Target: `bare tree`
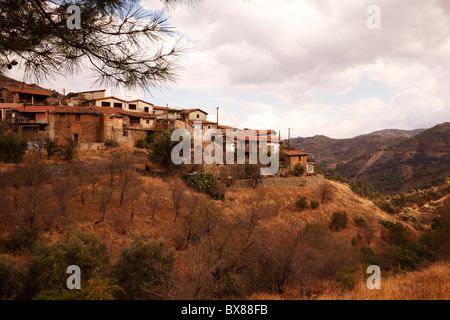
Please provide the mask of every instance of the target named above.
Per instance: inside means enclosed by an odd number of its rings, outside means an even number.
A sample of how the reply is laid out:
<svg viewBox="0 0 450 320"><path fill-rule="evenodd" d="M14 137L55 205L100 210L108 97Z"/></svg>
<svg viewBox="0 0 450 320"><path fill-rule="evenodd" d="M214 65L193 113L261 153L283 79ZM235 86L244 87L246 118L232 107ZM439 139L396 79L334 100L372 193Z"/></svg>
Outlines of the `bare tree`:
<svg viewBox="0 0 450 320"><path fill-rule="evenodd" d="M101 215L102 215L100 220L96 221L95 224L98 224L104 221L107 208L112 198L112 188L109 186L104 185L100 188L97 193L97 206Z"/></svg>
<svg viewBox="0 0 450 320"><path fill-rule="evenodd" d="M120 198L120 205L123 205L123 200L125 196L133 185L138 182L138 176L135 170L131 169L124 169L121 174L119 178L118 186Z"/></svg>
<svg viewBox="0 0 450 320"><path fill-rule="evenodd" d="M181 212L183 202L186 198L187 188L183 182L181 180L177 179L173 179L169 184L169 186L171 197L172 202L175 213L174 223L177 219Z"/></svg>
<svg viewBox="0 0 450 320"><path fill-rule="evenodd" d="M320 199L321 203L322 204L324 204L326 202L332 201L334 197L335 188L328 182L324 181L324 183L319 186L317 190L319 199Z"/></svg>
<svg viewBox="0 0 450 320"><path fill-rule="evenodd" d="M163 187L160 187L152 183L146 190L147 200L147 205L150 210L151 215L151 219L154 219L156 213L160 207L161 202L163 198L165 191Z"/></svg>

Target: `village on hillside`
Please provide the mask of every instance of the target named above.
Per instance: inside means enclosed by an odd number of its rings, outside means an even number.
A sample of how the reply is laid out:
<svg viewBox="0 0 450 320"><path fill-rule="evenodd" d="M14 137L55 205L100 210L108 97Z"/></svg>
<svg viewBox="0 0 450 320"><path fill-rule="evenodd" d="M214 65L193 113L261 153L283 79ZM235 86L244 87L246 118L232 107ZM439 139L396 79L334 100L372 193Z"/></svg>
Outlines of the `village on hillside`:
<svg viewBox="0 0 450 320"><path fill-rule="evenodd" d="M3 76L0 80L0 120L9 127L11 131L25 134L29 139L28 148L33 148L33 139L38 136L61 142L73 141L79 149L98 149L105 146L105 142L113 141L119 144L134 147L139 140L145 139L156 132L167 130L186 129L193 133L196 124L200 124L203 133L207 130L212 129L220 131L228 139L230 130L237 133L231 137L232 144L236 145L240 139L245 145L245 160L249 161L250 143L255 141L258 146L260 141L267 142L267 147L277 151L281 149L281 169L277 174L285 177L286 171L300 164L308 175L314 173L314 161L308 157L308 153L289 147L289 143L285 143L274 130L253 130L246 128L240 129L233 127L208 120L208 113L199 108L183 109L158 106L140 99L128 101L115 96L106 96L106 90L98 90L70 93L64 95L35 85L31 85Z"/></svg>

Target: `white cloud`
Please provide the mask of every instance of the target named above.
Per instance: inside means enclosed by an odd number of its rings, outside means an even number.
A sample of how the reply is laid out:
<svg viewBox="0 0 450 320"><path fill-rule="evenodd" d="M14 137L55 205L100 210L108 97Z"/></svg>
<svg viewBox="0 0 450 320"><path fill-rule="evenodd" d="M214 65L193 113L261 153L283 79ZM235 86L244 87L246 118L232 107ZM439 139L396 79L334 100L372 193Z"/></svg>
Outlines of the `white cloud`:
<svg viewBox="0 0 450 320"><path fill-rule="evenodd" d="M243 112L242 105L256 107L255 102L244 98L228 103L235 113L242 113L240 122L241 126L283 128L292 127L297 134L308 135L321 133L338 137L350 136L385 127L408 128L430 126L448 119L450 74L448 57L450 53L449 28L450 7L445 1L397 0L332 1L328 0L257 0L249 2L240 0L209 0L196 7L189 8L181 7L170 13L170 21L179 31L187 36L193 47L193 53L188 55L187 68L179 88L220 92L224 95L232 95L243 91L258 95L273 95L285 103L287 108L280 110L261 110L254 107L254 115ZM381 97L369 96L349 104L332 107L316 104L314 99L317 91L345 95L352 91L364 77L385 84L393 91L393 98L386 102ZM372 4L380 5L382 17L382 30L373 31L366 29L366 8Z"/></svg>

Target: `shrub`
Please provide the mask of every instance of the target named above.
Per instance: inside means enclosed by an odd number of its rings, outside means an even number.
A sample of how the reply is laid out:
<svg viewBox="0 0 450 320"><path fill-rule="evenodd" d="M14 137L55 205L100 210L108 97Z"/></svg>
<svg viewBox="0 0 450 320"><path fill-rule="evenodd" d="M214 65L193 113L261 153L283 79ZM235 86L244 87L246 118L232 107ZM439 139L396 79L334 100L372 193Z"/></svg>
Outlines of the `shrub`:
<svg viewBox="0 0 450 320"><path fill-rule="evenodd" d="M101 242L95 234L84 233L77 230L71 230L57 242L50 246L44 243L39 243L34 250L28 269L29 295L33 296L38 293L45 295L57 292L68 294L66 284L68 276L66 272L68 266L73 265L80 267L82 274L82 288L86 286L87 282L95 272L104 272L109 262L109 257L106 244Z"/></svg>
<svg viewBox="0 0 450 320"><path fill-rule="evenodd" d="M59 146L57 140L53 140L49 138L45 138L44 141L43 146L47 153L47 158L49 158L57 152L59 151Z"/></svg>
<svg viewBox="0 0 450 320"><path fill-rule="evenodd" d="M135 144L135 147L139 149L143 149L148 148L148 146L147 139L138 139Z"/></svg>
<svg viewBox="0 0 450 320"><path fill-rule="evenodd" d="M382 201L384 202L377 203L377 205L381 210L385 211L390 214L394 214L398 212L398 209L394 207L391 203L387 201Z"/></svg>
<svg viewBox="0 0 450 320"><path fill-rule="evenodd" d="M363 216L359 216L355 218L354 221L357 226L361 228L365 228L368 227L367 221Z"/></svg>
<svg viewBox="0 0 450 320"><path fill-rule="evenodd" d="M337 211L333 213L331 217L331 221L330 228L335 231L339 231L344 229L346 228L348 223L348 219L346 211Z"/></svg>
<svg viewBox="0 0 450 320"><path fill-rule="evenodd" d="M193 176L188 179L188 186L195 190L199 192L205 193L212 197L213 199L218 200L224 200L225 198L224 191L219 189L217 180L213 174L209 174L202 170L201 172Z"/></svg>
<svg viewBox="0 0 450 320"><path fill-rule="evenodd" d="M292 169L292 173L296 176L301 176L303 175L305 171L305 167L300 163L297 163Z"/></svg>
<svg viewBox="0 0 450 320"><path fill-rule="evenodd" d="M337 274L336 277L336 281L341 285L344 290L350 290L354 289L357 279L354 268L348 266L344 266Z"/></svg>
<svg viewBox="0 0 450 320"><path fill-rule="evenodd" d="M23 286L24 273L15 262L11 259L5 256L0 256L0 300L13 299L22 294Z"/></svg>
<svg viewBox="0 0 450 320"><path fill-rule="evenodd" d="M311 208L313 209L317 209L320 205L319 201L313 200L311 200L310 203Z"/></svg>
<svg viewBox="0 0 450 320"><path fill-rule="evenodd" d="M74 157L75 153L75 149L77 144L74 139L67 139L66 144L63 145L62 149L64 157L66 161L71 161Z"/></svg>
<svg viewBox="0 0 450 320"><path fill-rule="evenodd" d="M115 148L119 147L120 143L113 139L106 139L104 144L105 144L106 147L110 147Z"/></svg>
<svg viewBox="0 0 450 320"><path fill-rule="evenodd" d="M128 247L122 250L120 257L114 269L113 273L125 291L125 295L127 299L166 299L168 290L172 284L172 278L175 262L175 253L173 249L167 249L164 241L149 240L145 242L141 241L137 241Z"/></svg>
<svg viewBox="0 0 450 320"><path fill-rule="evenodd" d="M157 164L167 169L171 169L179 167L174 164L172 160L172 151L177 142L173 142L171 139L171 135L172 135L170 131L166 131L155 134L153 138L153 142L149 144L149 151L150 149L149 160L153 163Z"/></svg>
<svg viewBox="0 0 450 320"><path fill-rule="evenodd" d="M297 200L295 205L297 206L295 207L301 211L307 208L308 204L307 202L307 198L304 196L301 197Z"/></svg>
<svg viewBox="0 0 450 320"><path fill-rule="evenodd" d="M38 231L34 228L25 227L21 227L12 232L6 240L6 245L10 251L19 251L25 249L30 250L38 238Z"/></svg>
<svg viewBox="0 0 450 320"><path fill-rule="evenodd" d="M0 134L0 161L7 163L17 163L21 161L25 152L27 148L27 141L20 136L11 132L9 133Z"/></svg>

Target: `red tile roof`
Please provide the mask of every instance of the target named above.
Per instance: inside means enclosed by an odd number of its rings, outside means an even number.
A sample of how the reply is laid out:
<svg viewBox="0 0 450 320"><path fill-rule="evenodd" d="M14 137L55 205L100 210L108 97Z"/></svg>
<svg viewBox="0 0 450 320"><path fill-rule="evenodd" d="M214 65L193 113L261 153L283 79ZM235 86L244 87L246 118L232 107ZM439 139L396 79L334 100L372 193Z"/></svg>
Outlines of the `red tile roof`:
<svg viewBox="0 0 450 320"><path fill-rule="evenodd" d="M0 103L0 109L12 109L17 110L18 108L23 106L23 104L7 103Z"/></svg>
<svg viewBox="0 0 450 320"><path fill-rule="evenodd" d="M288 150L284 152L286 155L291 156L298 156L307 155L309 154L302 151L296 150Z"/></svg>
<svg viewBox="0 0 450 320"><path fill-rule="evenodd" d="M63 107L58 107L51 111L51 113L63 113L84 114L98 114L98 111L91 107L73 106L61 106Z"/></svg>
<svg viewBox="0 0 450 320"><path fill-rule="evenodd" d="M36 113L45 113L53 110L57 107L53 106L21 106L23 107L19 107L18 110L19 112Z"/></svg>
<svg viewBox="0 0 450 320"><path fill-rule="evenodd" d="M51 93L46 92L39 90L32 89L26 88L12 87L6 86L2 88L9 90L7 91L16 92L30 94L34 95L51 96Z"/></svg>
<svg viewBox="0 0 450 320"><path fill-rule="evenodd" d="M169 110L169 108L165 107L157 106L153 106L153 109L156 110Z"/></svg>

